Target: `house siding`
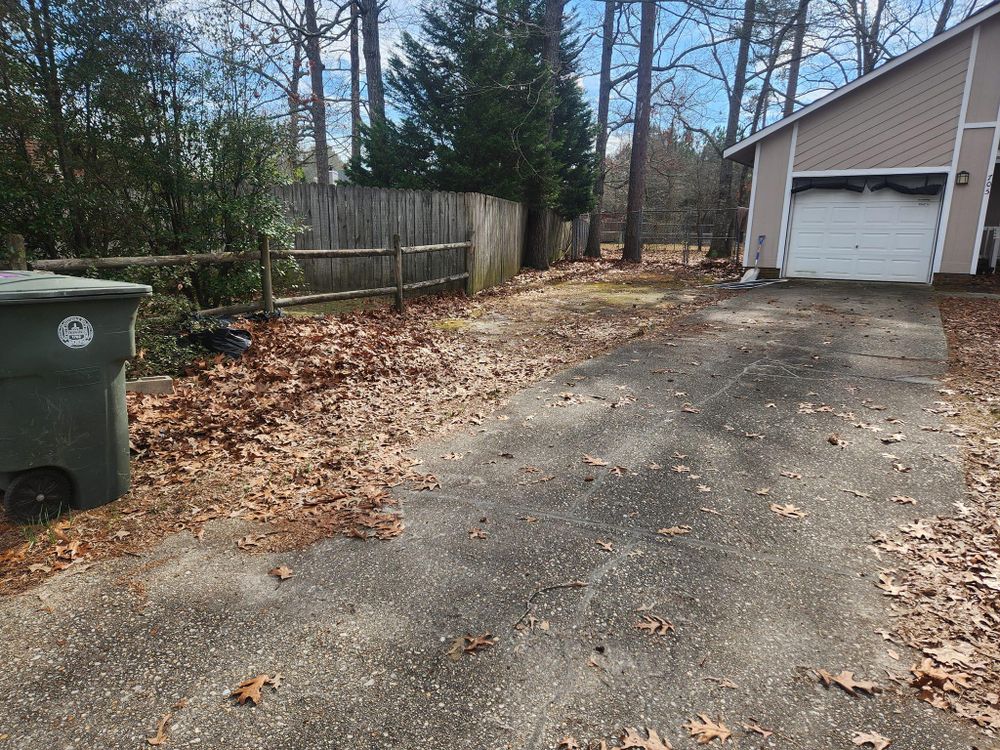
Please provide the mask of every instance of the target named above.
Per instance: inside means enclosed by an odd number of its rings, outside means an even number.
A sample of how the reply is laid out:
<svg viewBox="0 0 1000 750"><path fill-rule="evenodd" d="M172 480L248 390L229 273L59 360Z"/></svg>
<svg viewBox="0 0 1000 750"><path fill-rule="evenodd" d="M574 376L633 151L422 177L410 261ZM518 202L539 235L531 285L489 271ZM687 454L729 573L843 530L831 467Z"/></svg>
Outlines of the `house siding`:
<svg viewBox="0 0 1000 750"><path fill-rule="evenodd" d="M978 226L986 191L987 176L992 172L990 153L993 146L994 128L965 129L962 141L957 169L971 173L968 185L954 186L950 215L944 241L940 272L969 274L972 270L972 259L979 246Z"/></svg>
<svg viewBox="0 0 1000 750"><path fill-rule="evenodd" d="M788 200L786 185L787 180L793 129L789 127L760 142L759 157L756 162L753 187L755 194L753 213L747 235L747 243L749 247L749 264L753 266L758 236L765 235L765 240L761 249L760 268L777 268L779 238L781 234L781 223L784 207L784 200Z"/></svg>
<svg viewBox="0 0 1000 750"><path fill-rule="evenodd" d="M970 54L973 31L969 30L845 96L836 103L800 119L795 158L795 171L803 171L947 166L951 164Z"/></svg>
<svg viewBox="0 0 1000 750"><path fill-rule="evenodd" d="M1000 108L1000 55L1000 18L995 17L986 21L979 27L980 32L966 121L971 123L996 121Z"/></svg>

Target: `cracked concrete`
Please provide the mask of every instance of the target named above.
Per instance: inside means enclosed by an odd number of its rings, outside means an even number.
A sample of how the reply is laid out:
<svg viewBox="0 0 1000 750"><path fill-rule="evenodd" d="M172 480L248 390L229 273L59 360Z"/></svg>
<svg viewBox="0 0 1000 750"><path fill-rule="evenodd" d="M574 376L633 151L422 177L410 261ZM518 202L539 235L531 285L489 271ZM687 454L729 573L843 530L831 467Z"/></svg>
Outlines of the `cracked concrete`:
<svg viewBox="0 0 1000 750"><path fill-rule="evenodd" d="M201 543L181 534L141 557L106 562L0 603L0 656L7 669L0 691L0 731L11 748L143 748L161 716L170 711L168 748L550 749L566 734L585 742L615 737L625 726L652 726L679 749L696 747L681 725L698 712L721 718L735 733L737 747L851 749L854 732L875 731L893 739L893 750L952 750L993 747L974 727L918 701L903 683L915 655L896 645L897 662L877 632L893 614L874 584L882 564L868 547L869 536L921 515L946 514L964 492L958 449L930 408L945 364L945 343L930 290L869 285L789 284L758 289L697 313L698 332L636 341L527 389L481 427L419 448L425 467L442 481L438 493L399 490L408 526L403 538L383 544L335 538L286 555L248 556L234 547L246 524L213 523ZM283 674L286 682L257 708L232 706L225 697L240 680L262 672ZM810 670L820 667L875 679L884 689L877 697L855 697L821 687ZM445 654L454 637L493 632L497 646L452 662ZM634 628L645 611L673 621L674 633L654 638ZM809 515L796 521L769 512L768 503L794 503ZM776 731L768 741L738 728L751 720ZM279 585L266 572L283 562L297 574ZM538 624L528 632L513 628L528 605ZM689 525L691 533L667 538L656 529ZM917 497L916 507L890 502L897 493ZM583 454L604 458L607 468L583 464ZM888 446L879 439L895 431L906 439ZM469 538L473 526L486 530L487 539ZM835 432L846 445L827 442Z"/></svg>

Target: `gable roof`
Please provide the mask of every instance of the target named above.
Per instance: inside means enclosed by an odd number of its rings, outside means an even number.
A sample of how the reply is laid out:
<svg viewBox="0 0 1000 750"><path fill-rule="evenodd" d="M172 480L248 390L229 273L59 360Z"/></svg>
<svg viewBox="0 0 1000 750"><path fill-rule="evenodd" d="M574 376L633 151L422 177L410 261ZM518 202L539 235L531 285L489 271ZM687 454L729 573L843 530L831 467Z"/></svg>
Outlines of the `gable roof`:
<svg viewBox="0 0 1000 750"><path fill-rule="evenodd" d="M758 131L728 148L724 152L723 157L748 164L753 161L753 152L748 150L756 143L792 123L868 83L886 73L908 63L909 61L947 41L977 26L989 18L1000 13L1000 0L995 0L950 29L920 44L872 71L831 92L791 114Z"/></svg>

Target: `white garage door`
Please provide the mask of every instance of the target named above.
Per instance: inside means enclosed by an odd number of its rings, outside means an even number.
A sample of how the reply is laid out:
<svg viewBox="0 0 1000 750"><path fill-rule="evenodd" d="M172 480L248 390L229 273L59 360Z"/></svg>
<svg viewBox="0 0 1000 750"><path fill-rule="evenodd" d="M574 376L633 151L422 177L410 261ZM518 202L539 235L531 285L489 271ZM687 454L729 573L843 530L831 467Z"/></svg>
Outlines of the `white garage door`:
<svg viewBox="0 0 1000 750"><path fill-rule="evenodd" d="M795 277L912 282L927 282L940 210L939 196L911 196L889 189L860 193L844 190L811 189L794 195L785 276Z"/></svg>

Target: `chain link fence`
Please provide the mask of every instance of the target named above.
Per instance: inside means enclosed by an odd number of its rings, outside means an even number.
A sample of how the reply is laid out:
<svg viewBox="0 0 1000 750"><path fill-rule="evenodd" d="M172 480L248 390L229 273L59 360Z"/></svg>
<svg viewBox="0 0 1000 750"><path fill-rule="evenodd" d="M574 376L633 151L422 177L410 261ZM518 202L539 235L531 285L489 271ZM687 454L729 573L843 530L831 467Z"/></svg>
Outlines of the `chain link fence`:
<svg viewBox="0 0 1000 750"><path fill-rule="evenodd" d="M692 260L700 260L706 256L714 241L726 250L726 256L735 259L741 259L744 247L748 210L740 207L729 209L714 209L642 210L641 215L641 241L644 246L653 246L678 252L686 265ZM608 249L623 247L626 221L626 212L603 212L601 226L601 246Z"/></svg>

